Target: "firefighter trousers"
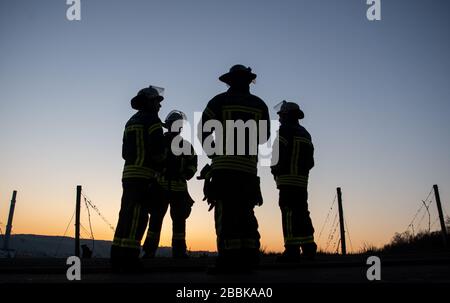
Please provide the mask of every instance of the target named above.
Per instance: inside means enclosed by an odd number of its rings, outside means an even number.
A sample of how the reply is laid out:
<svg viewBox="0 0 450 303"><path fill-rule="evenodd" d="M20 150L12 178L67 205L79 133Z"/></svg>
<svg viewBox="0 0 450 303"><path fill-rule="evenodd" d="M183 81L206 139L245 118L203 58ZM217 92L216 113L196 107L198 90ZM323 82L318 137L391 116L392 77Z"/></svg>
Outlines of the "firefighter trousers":
<svg viewBox="0 0 450 303"><path fill-rule="evenodd" d="M154 198L151 188L152 183L147 180L141 180L137 181L123 181L123 193L121 203L121 207L111 250L111 263L121 263L132 262L138 260L140 252L140 244L148 221L149 205L153 202Z"/></svg>
<svg viewBox="0 0 450 303"><path fill-rule="evenodd" d="M213 176L212 184L215 189L215 194L217 198L215 202L215 225L217 240L218 255L217 264L227 266L253 266L259 264L260 235L258 231L258 223L254 213L255 201L259 198L254 194L258 191L252 188L254 182L249 182L250 178L256 178L256 176L244 174L230 173L220 173Z"/></svg>
<svg viewBox="0 0 450 303"><path fill-rule="evenodd" d="M170 214L172 221L172 253L174 257L183 257L186 253L186 220L189 216L191 211L192 205L187 192L173 192L175 193L165 192L163 200L158 210L151 214L146 239L143 248L148 257L153 257L155 254L160 242L160 236L163 220L170 204Z"/></svg>
<svg viewBox="0 0 450 303"><path fill-rule="evenodd" d="M308 197L307 188L291 187L281 187L279 193L279 204L282 216L282 224L285 248L295 247L297 248L314 243L314 230L308 207L308 203L307 201Z"/></svg>

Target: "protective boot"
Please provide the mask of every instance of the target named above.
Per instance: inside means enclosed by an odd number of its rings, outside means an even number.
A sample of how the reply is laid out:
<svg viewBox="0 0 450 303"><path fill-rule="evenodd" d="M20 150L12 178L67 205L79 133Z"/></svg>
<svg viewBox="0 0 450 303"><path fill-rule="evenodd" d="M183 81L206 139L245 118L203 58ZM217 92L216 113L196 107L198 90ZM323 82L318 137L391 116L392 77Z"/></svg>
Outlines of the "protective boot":
<svg viewBox="0 0 450 303"><path fill-rule="evenodd" d="M159 237L158 239L152 238L147 237L146 241L144 243L143 247L144 255L141 257L144 259L150 259L155 258L156 252L158 248L159 244Z"/></svg>
<svg viewBox="0 0 450 303"><path fill-rule="evenodd" d="M113 273L138 273L143 272L144 269L139 259L139 249L135 248L119 247L115 245L112 245L111 250L111 257L110 261L111 267Z"/></svg>
<svg viewBox="0 0 450 303"><path fill-rule="evenodd" d="M189 258L189 257L186 251L186 244L184 239L175 239L177 240L172 240L172 257L176 259L185 259Z"/></svg>
<svg viewBox="0 0 450 303"><path fill-rule="evenodd" d="M299 262L300 260L300 248L299 246L287 245L285 246L285 250L282 254L282 255L277 257L277 261L282 263L286 263Z"/></svg>
<svg viewBox="0 0 450 303"><path fill-rule="evenodd" d="M317 247L316 243L312 242L313 243L302 244L301 246L302 254L301 256L306 259L312 260L315 258L317 251Z"/></svg>

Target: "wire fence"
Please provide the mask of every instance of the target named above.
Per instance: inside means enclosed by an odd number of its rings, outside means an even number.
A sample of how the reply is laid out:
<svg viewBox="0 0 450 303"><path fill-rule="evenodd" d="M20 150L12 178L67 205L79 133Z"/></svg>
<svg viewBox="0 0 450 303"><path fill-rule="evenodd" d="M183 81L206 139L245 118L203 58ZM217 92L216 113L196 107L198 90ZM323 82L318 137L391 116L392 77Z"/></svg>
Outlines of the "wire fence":
<svg viewBox="0 0 450 303"><path fill-rule="evenodd" d="M95 242L94 231L93 227L92 222L91 210L93 210L107 226L112 232L115 232L115 228L105 217L100 211L98 207L93 203L91 199L88 198L86 194L82 190L81 195L84 202L83 207L84 212L87 216L88 228L86 227L80 221L80 236L79 234L81 240L90 240L92 244L91 252L94 254L95 248ZM62 243L68 232L70 226L74 218L76 211L74 211L60 240L58 243L55 254L56 257L59 252ZM80 212L81 215L81 209Z"/></svg>
<svg viewBox="0 0 450 303"><path fill-rule="evenodd" d="M338 206L336 202L338 196L335 194L319 233L317 241L319 246L323 236L326 236L324 246L322 246L324 252L338 253L341 246L341 241L339 229L340 225ZM439 219L431 209L431 207L435 198L432 187L426 198L420 201L420 205L406 228L405 233L411 233L413 236L420 232L431 232L436 228L440 228L439 224ZM112 232L116 231L114 227L105 217L99 209L86 195L82 190L81 195L84 201L84 210L87 215L88 229L80 223L80 236L84 239L92 241L92 253L95 248L95 240L92 222L92 215L91 210L99 217ZM344 232L349 242L351 252L355 252L350 232L348 223L346 218L344 218ZM65 237L76 213L74 212L71 217L62 237L62 239ZM442 209L448 220L450 220L445 209ZM57 254L61 243L59 243L57 249ZM0 226L0 234L3 233ZM324 232L328 229L328 233Z"/></svg>
<svg viewBox="0 0 450 303"><path fill-rule="evenodd" d="M438 226L436 226L440 219L436 209L431 207L433 203L436 203L436 198L434 194L434 188L432 187L426 198L420 201L420 206L417 210L413 216L404 233L410 233L413 237L419 233L430 233L436 229L434 228L441 228ZM445 208L443 208L443 212L446 213Z"/></svg>

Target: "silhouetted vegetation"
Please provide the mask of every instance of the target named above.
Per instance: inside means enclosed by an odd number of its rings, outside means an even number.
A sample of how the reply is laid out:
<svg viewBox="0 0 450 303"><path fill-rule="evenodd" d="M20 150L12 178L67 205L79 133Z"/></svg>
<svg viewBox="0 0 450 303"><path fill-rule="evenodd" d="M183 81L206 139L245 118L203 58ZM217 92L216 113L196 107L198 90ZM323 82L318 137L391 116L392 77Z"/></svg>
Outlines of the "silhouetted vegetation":
<svg viewBox="0 0 450 303"><path fill-rule="evenodd" d="M441 251L445 248L443 242L441 231L427 232L420 232L416 234L413 234L409 231L401 233L396 233L390 243L386 245L379 250L378 251L382 253L399 253L422 252L437 252ZM446 217L446 222L447 234L449 234L450 228L450 217ZM447 243L450 243L449 237L447 237Z"/></svg>
<svg viewBox="0 0 450 303"><path fill-rule="evenodd" d="M435 232L422 232L415 235L409 232L400 233L396 233L391 242L383 247L380 252L387 253L398 253L421 252L438 252L444 249L441 232L437 231Z"/></svg>
<svg viewBox="0 0 450 303"><path fill-rule="evenodd" d="M356 254L372 255L375 254L391 254L414 253L420 253L441 252L449 247L445 248L443 242L441 231L430 232L424 231L414 234L410 231L395 234L390 243L387 244L380 248L365 242L363 246ZM445 223L448 237L446 241L450 247L450 217L446 216Z"/></svg>

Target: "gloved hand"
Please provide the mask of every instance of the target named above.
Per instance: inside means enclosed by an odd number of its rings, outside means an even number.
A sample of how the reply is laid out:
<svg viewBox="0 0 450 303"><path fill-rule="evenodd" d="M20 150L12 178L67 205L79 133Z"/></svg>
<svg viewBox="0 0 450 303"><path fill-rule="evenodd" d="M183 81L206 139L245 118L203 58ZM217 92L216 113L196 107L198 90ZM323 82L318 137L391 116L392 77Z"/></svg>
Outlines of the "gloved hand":
<svg viewBox="0 0 450 303"><path fill-rule="evenodd" d="M205 201L206 200L209 205L209 207L208 211L210 211L214 208L216 203L214 202L216 201L211 198L211 177L207 175L211 170L211 166L208 164L206 164L201 171L200 174L197 178L199 180L204 180L204 184L203 189L204 196L203 201Z"/></svg>
<svg viewBox="0 0 450 303"><path fill-rule="evenodd" d="M211 170L211 166L208 164L206 164L202 169L200 172L199 176L197 176L197 180L205 180L207 179L207 175Z"/></svg>
<svg viewBox="0 0 450 303"><path fill-rule="evenodd" d="M210 201L208 202L209 206L208 211L211 211L216 205L216 201Z"/></svg>
<svg viewBox="0 0 450 303"><path fill-rule="evenodd" d="M207 202L209 205L208 212L212 210L215 206L216 202L214 200L208 199L205 197L204 197L203 201L207 200Z"/></svg>
<svg viewBox="0 0 450 303"><path fill-rule="evenodd" d="M260 178L258 177L256 178L255 195L255 205L260 206L264 205L263 204L263 199L260 187Z"/></svg>

